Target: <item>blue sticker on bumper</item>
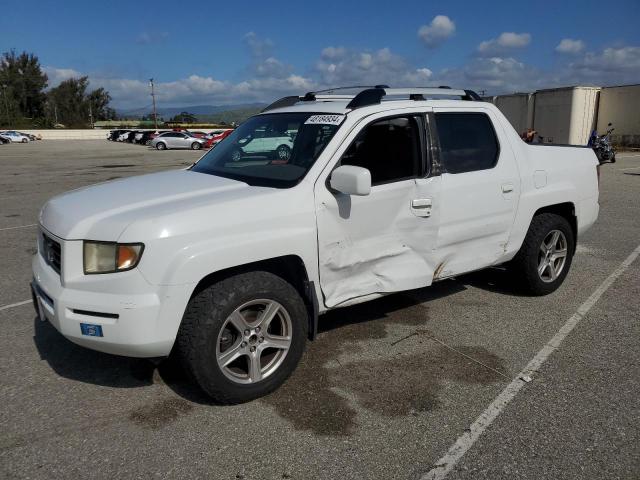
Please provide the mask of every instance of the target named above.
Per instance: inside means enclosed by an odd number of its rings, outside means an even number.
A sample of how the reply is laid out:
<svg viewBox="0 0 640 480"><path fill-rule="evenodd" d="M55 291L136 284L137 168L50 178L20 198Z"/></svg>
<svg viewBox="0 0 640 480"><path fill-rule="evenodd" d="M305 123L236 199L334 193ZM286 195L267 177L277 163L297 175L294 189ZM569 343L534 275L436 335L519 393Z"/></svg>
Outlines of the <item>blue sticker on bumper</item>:
<svg viewBox="0 0 640 480"><path fill-rule="evenodd" d="M100 325L90 324L81 323L80 326L82 335L99 337L103 337L102 327Z"/></svg>

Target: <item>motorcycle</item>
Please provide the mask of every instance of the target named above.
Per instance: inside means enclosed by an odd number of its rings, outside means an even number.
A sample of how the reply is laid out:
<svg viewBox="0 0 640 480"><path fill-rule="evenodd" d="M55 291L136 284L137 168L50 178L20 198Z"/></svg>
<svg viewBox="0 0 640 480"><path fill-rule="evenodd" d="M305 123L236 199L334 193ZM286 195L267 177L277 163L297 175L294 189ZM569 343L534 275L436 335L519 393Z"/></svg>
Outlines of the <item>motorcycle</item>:
<svg viewBox="0 0 640 480"><path fill-rule="evenodd" d="M611 144L610 136L614 129L611 123L607 123L609 128L606 133L606 134L599 136L596 130L593 131L589 140L588 144L594 151L601 166L603 163L615 163L615 152Z"/></svg>

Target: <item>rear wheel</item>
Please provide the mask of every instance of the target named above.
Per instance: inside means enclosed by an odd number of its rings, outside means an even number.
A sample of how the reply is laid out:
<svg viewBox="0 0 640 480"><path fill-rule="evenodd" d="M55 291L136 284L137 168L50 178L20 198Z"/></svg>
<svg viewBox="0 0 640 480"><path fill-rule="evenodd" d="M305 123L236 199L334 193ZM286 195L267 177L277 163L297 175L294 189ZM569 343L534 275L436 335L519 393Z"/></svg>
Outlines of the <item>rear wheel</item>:
<svg viewBox="0 0 640 480"><path fill-rule="evenodd" d="M165 150L167 148L166 144L162 142L158 142L156 145L156 149L159 150Z"/></svg>
<svg viewBox="0 0 640 480"><path fill-rule="evenodd" d="M219 403L242 403L262 396L278 388L293 371L297 365L305 347L308 320L305 305L295 288L279 277L267 272L251 272L230 277L196 294L189 302L181 324L176 343L179 354L186 369L206 393Z"/></svg>
<svg viewBox="0 0 640 480"><path fill-rule="evenodd" d="M28 143L29 140L25 138L24 138L20 141L23 143Z"/></svg>
<svg viewBox="0 0 640 480"><path fill-rule="evenodd" d="M565 218L555 214L546 213L534 216L522 246L519 252L510 264L511 269L516 275L519 282L527 293L534 295L546 295L556 290L563 282L569 271L575 249L575 240L572 228Z"/></svg>

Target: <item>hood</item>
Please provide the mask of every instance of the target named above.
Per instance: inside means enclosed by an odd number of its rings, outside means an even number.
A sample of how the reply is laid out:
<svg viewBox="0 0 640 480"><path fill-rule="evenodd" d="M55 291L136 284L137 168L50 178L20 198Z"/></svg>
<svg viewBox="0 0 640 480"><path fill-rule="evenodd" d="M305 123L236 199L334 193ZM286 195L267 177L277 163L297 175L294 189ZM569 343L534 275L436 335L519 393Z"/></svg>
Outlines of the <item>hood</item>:
<svg viewBox="0 0 640 480"><path fill-rule="evenodd" d="M268 189L250 186L240 181L184 170L176 170L144 175L95 185L72 191L53 198L45 204L40 214L40 222L44 228L63 239L70 240L86 239L108 241L116 241L129 224L135 221L157 218L167 213L184 212L195 206L222 203L229 199L250 196L254 193L263 192Z"/></svg>

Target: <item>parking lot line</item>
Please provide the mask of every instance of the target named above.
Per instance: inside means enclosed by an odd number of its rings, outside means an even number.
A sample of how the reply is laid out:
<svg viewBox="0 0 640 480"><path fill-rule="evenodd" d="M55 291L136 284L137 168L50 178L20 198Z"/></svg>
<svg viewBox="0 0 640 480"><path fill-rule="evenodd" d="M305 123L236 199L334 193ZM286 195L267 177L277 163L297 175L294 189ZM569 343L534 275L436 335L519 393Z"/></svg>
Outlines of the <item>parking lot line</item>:
<svg viewBox="0 0 640 480"><path fill-rule="evenodd" d="M623 274L640 254L640 245L635 249L598 287L539 352L533 358L524 368L473 423L465 433L460 436L443 457L434 464L433 468L422 476L420 480L441 480L445 478L460 460L517 394L529 379L531 375L539 370L542 365L555 350L559 348L562 342L609 288L618 277Z"/></svg>
<svg viewBox="0 0 640 480"><path fill-rule="evenodd" d="M31 299L27 300L2 306L0 306L0 311L16 307L32 303L32 300Z"/></svg>
<svg viewBox="0 0 640 480"><path fill-rule="evenodd" d="M39 225L37 224L31 224L27 225L11 227L0 228L0 231L11 230L25 228L33 227Z"/></svg>

